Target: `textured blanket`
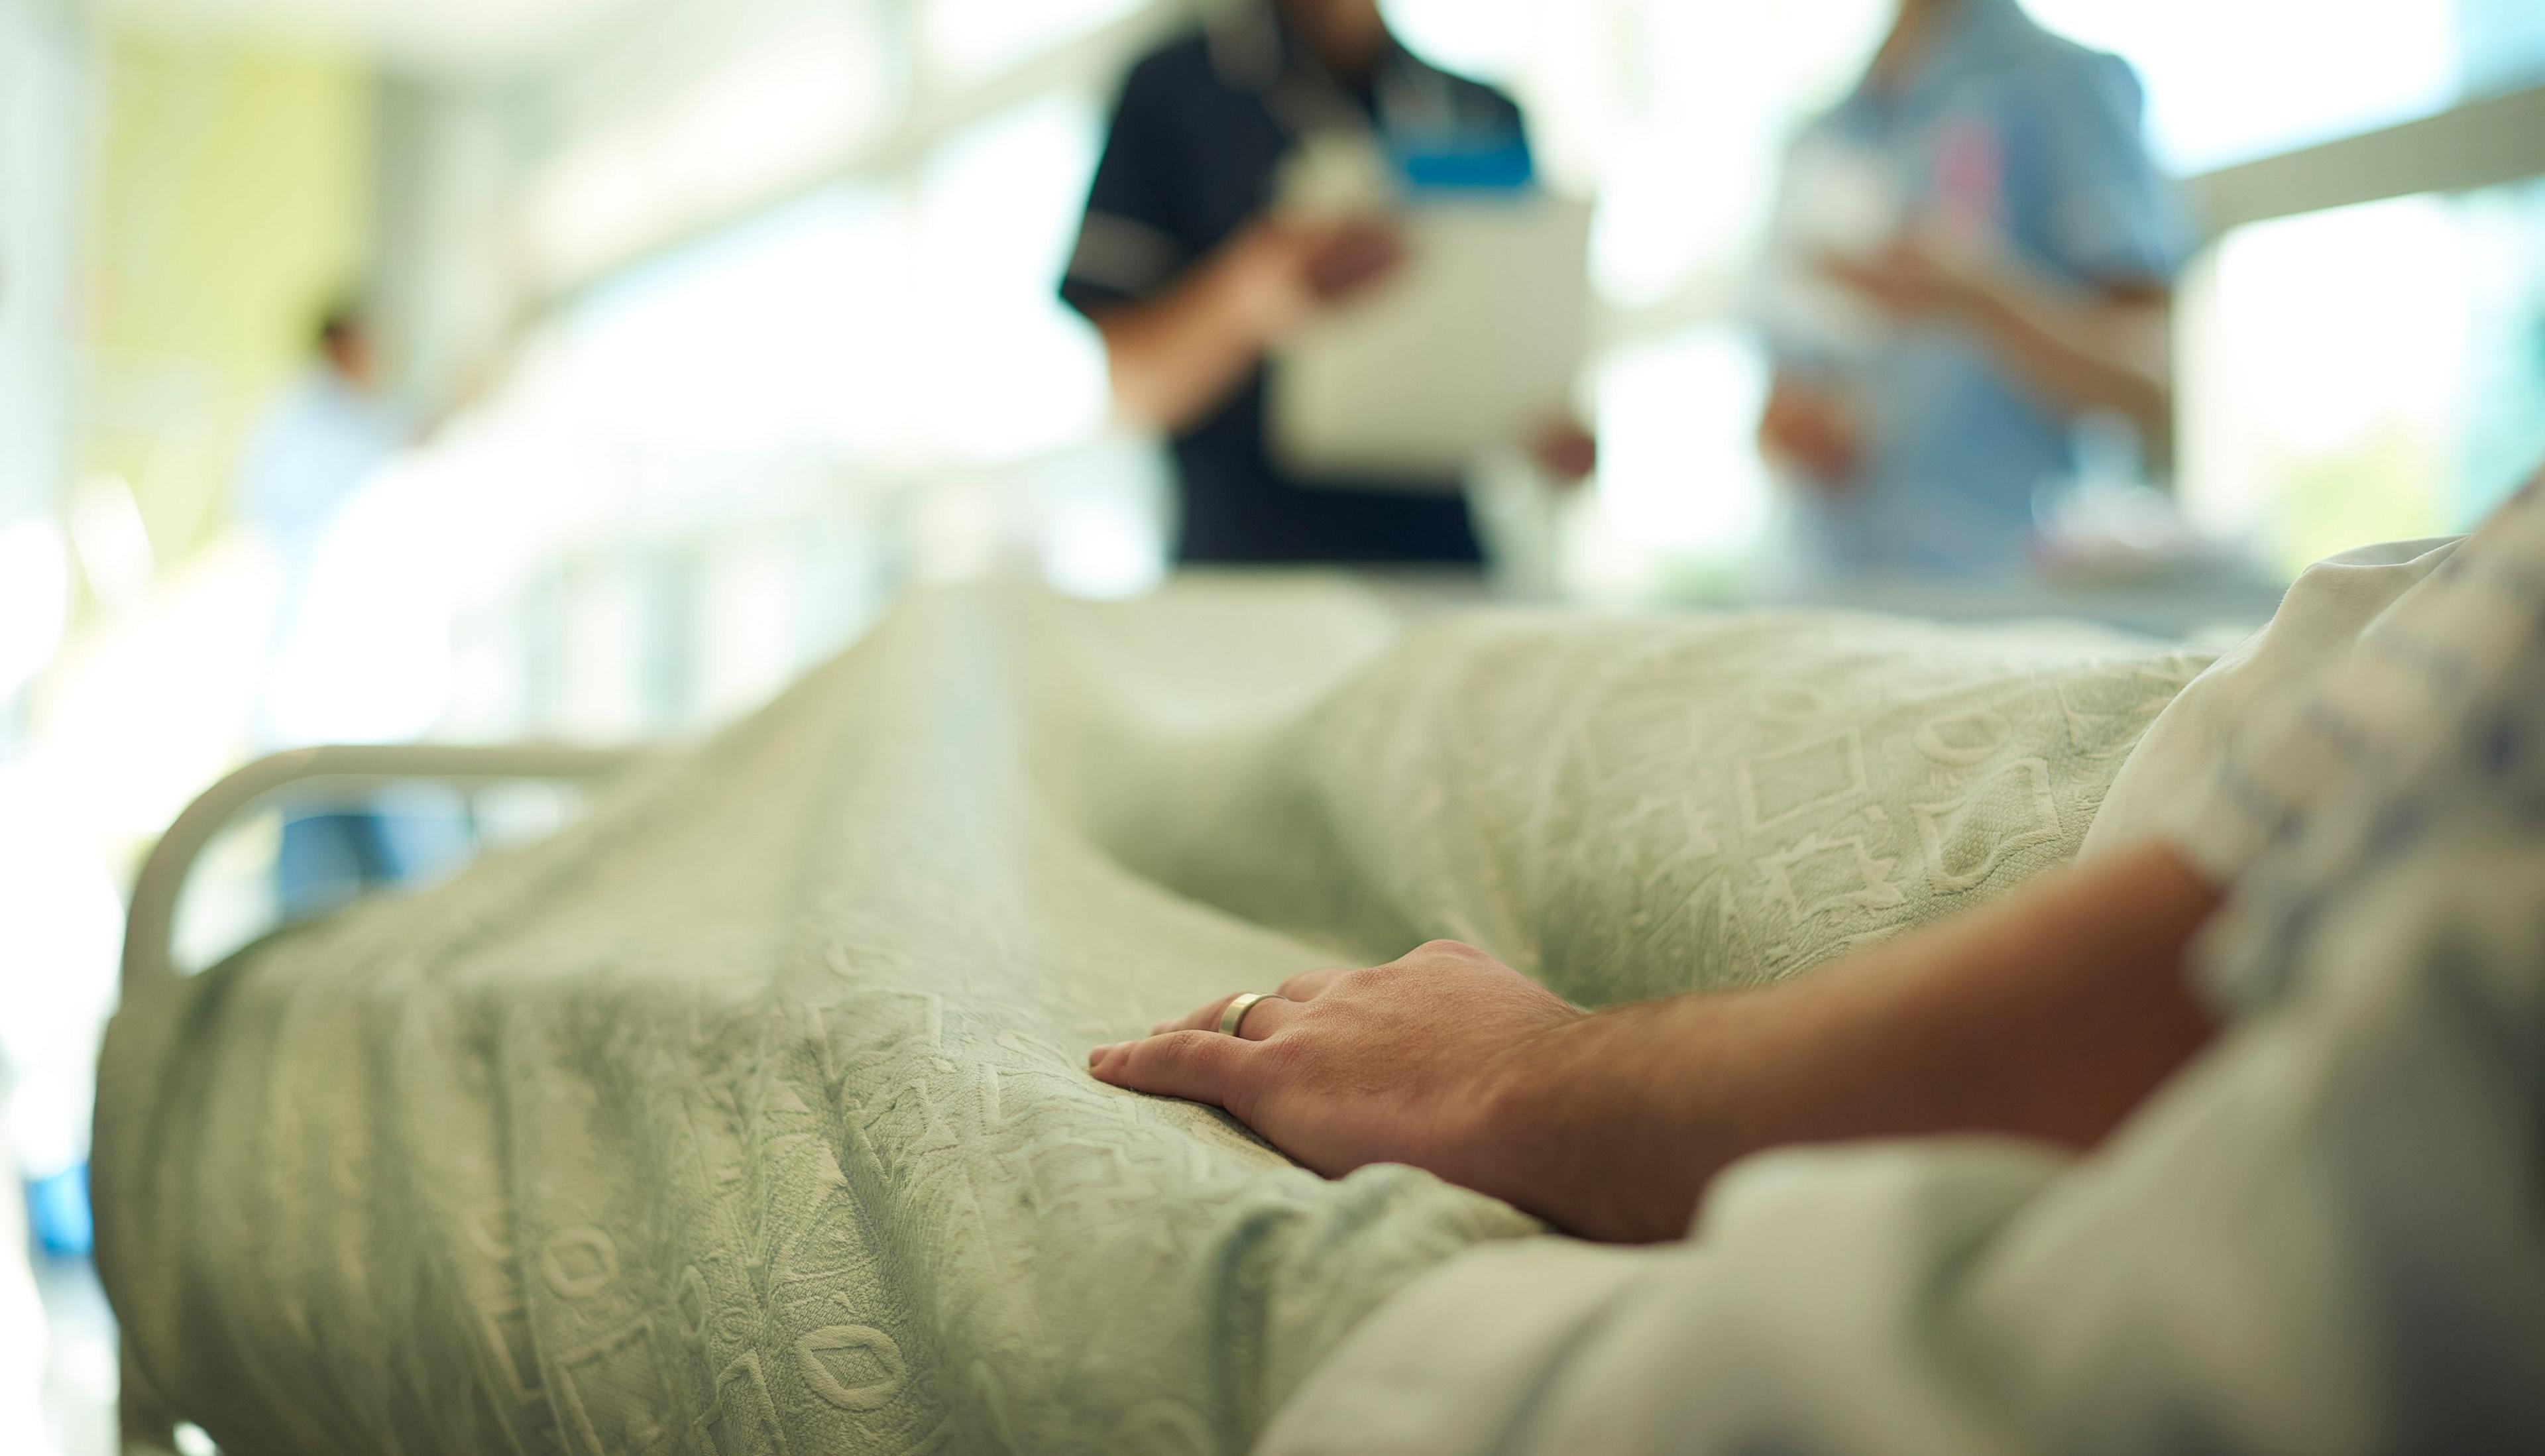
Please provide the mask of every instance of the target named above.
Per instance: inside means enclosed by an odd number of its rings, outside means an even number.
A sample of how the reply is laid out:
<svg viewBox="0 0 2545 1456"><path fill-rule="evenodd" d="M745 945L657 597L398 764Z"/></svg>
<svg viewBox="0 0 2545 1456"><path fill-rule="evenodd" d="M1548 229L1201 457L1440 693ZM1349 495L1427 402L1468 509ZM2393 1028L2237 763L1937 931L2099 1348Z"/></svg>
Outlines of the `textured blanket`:
<svg viewBox="0 0 2545 1456"><path fill-rule="evenodd" d="M1083 1074L1084 1051L1208 998L1323 964L1377 962L1432 936L1474 940L1585 1004L1770 980L1989 897L2072 855L2121 759L2201 659L2070 628L1964 632L1844 615L1642 619L1486 612L1414 620L1355 588L1319 582L1190 584L1140 606L1087 606L1003 587L922 595L853 651L716 741L625 783L573 830L422 896L372 902L125 1006L109 1037L95 1156L104 1272L142 1375L230 1450L265 1453L1239 1452L1347 1329L1416 1275L1475 1242L1540 1235L1514 1210L1401 1168L1321 1181L1207 1110L1107 1090Z"/></svg>

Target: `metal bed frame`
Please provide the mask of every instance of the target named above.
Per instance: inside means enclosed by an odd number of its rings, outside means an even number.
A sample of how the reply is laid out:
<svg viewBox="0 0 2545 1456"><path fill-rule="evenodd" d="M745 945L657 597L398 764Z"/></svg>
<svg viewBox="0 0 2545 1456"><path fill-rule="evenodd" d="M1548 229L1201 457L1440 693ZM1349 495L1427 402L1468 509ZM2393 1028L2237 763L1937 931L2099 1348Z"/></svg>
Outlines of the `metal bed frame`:
<svg viewBox="0 0 2545 1456"><path fill-rule="evenodd" d="M287 795L338 798L402 783L432 782L463 789L519 782L593 782L616 775L648 755L645 750L582 748L557 744L520 743L482 746L428 745L307 748L263 759L229 774L194 800L151 849L136 880L127 913L121 971L122 994L126 1004L157 993L189 973L177 965L172 940L181 896L198 859L222 829L253 808ZM171 1453L182 1414L171 1411L139 1371L127 1341L121 1352L120 1428L126 1455Z"/></svg>

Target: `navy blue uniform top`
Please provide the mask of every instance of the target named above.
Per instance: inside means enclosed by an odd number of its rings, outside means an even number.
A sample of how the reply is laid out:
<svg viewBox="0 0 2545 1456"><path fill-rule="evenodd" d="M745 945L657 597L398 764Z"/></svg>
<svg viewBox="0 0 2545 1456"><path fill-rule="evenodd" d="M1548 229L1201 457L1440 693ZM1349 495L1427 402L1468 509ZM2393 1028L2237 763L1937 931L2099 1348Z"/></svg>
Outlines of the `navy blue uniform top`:
<svg viewBox="0 0 2545 1456"><path fill-rule="evenodd" d="M1340 83L1285 32L1269 5L1150 55L1130 73L1114 115L1061 297L1086 315L1154 297L1267 208L1280 164L1304 132L1341 121L1374 128L1392 143L1409 136L1497 139L1525 148L1520 115L1515 103L1493 89L1440 71L1394 44L1365 85ZM1222 410L1173 440L1184 508L1177 555L1180 562L1477 562L1481 556L1465 501L1449 481L1301 481L1284 471L1267 448L1265 373L1260 369Z"/></svg>

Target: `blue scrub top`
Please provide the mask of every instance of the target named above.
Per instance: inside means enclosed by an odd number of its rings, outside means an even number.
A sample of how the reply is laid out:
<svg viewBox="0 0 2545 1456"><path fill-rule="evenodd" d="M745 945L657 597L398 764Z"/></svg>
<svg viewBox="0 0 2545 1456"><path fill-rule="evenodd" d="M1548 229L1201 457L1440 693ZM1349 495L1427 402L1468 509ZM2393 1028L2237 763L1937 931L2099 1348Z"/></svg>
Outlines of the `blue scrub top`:
<svg viewBox="0 0 2545 1456"><path fill-rule="evenodd" d="M1909 216L1979 213L2008 250L2051 278L2084 286L2172 282L2191 250L2191 234L2178 201L2145 149L2142 85L2128 63L2046 33L2012 0L1965 0L1906 85L1881 90L1868 83L1805 130L1796 146L1834 144L1876 163ZM1947 324L1905 324L1873 342L1836 350L1809 340L1770 336L1778 368L1840 386L1864 414L1866 461L1851 490L1837 496L1798 491L1792 505L1797 563L1805 576L1925 575L1984 580L2017 575L2025 563L2037 488L2076 473L2071 418L2008 372L1986 347Z"/></svg>
<svg viewBox="0 0 2545 1456"><path fill-rule="evenodd" d="M1513 101L1485 85L1447 74L1393 44L1367 87L1347 86L1318 65L1265 3L1241 8L1211 30L1151 54L1132 71L1119 98L1061 296L1082 314L1155 297L1272 203L1278 168L1304 134L1330 124L1374 128L1416 186L1424 169L1490 170L1497 189L1526 181L1529 164L1520 113ZM1260 370L1220 412L1173 440L1182 507L1177 558L1184 563L1346 562L1473 564L1482 555L1456 481L1304 481L1284 469L1267 446L1265 376Z"/></svg>

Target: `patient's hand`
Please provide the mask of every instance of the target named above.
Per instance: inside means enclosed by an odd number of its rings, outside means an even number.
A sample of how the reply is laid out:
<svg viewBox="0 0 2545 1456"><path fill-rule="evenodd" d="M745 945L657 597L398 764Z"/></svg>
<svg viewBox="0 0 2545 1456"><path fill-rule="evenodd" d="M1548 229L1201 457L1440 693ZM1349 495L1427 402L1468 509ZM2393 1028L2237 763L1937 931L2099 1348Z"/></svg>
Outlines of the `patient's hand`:
<svg viewBox="0 0 2545 1456"><path fill-rule="evenodd" d="M1310 972L1246 1017L1243 1040L1214 1031L1225 998L1135 1042L1097 1049L1094 1074L1113 1085L1220 1105L1308 1167L1331 1175L1381 1161L1410 1164L1519 1205L1585 1237L1639 1243L1680 1237L1708 1180L1737 1158L1782 1145L1955 1132L2008 1134L2091 1148L2209 1039L2212 1024L2181 973L2184 950L2220 904L2220 892L2171 847L2153 843L2042 877L1987 908L1869 948L1811 975L1759 990L1679 997L1584 1015L1486 953L1437 941L1382 968Z"/></svg>
<svg viewBox="0 0 2545 1456"><path fill-rule="evenodd" d="M1232 996L1156 1027L1146 1040L1099 1048L1090 1057L1095 1076L1115 1086L1219 1105L1299 1161L1331 1176L1376 1163L1405 1163L1506 1197L1519 1198L1513 1171L1498 1166L1497 1142L1487 1124L1500 1088L1530 1063L1534 1040L1584 1014L1480 949L1437 940L1379 968L1319 970L1293 978L1249 1012L1237 1038L1213 1030Z"/></svg>

